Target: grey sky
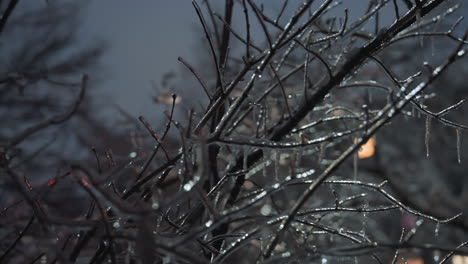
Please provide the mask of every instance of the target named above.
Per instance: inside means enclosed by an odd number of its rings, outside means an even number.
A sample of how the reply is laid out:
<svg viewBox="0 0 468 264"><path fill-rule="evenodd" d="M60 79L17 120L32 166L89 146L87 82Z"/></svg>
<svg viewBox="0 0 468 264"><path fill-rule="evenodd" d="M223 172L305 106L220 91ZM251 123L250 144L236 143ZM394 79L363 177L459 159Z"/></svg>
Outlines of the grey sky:
<svg viewBox="0 0 468 264"><path fill-rule="evenodd" d="M159 84L160 76L169 71L177 71L182 67L177 60L178 55L182 57L193 65L197 64L200 54L197 50L200 44L200 36L195 31L199 23L190 0L140 0L136 1L122 0L95 0L90 2L84 14L84 20L83 33L86 38L107 40L110 45L102 60L106 74L100 89L101 93L110 99L106 101L117 104L134 116L151 113L160 112L162 108L154 103L150 97L156 94L150 84L151 79ZM343 8L349 8L349 24L362 15L365 11L368 1L354 0L345 0L341 7L331 12L330 15L343 16ZM276 14L280 8L281 0L260 0L256 3L264 3L267 13ZM394 18L394 13L392 5L388 4L381 13L382 24L389 24ZM293 11L299 1L290 1L287 11ZM243 19L235 17L233 21L243 23ZM400 3L401 13L405 13L404 5ZM213 1L214 5L219 7L223 1L219 2ZM316 1L317 6L323 1ZM239 15L242 11L237 7ZM283 18L289 16L285 14Z"/></svg>
<svg viewBox="0 0 468 264"><path fill-rule="evenodd" d="M109 49L102 59L107 74L102 86L101 92L109 95L109 99L119 105L133 115L146 114L158 109L149 97L154 94L150 84L150 80L158 81L161 75L170 70L176 70L178 66L177 56L182 56L190 59L193 46L193 36L192 31L195 18L191 1L157 0L142 0L136 1L120 0L104 1L91 1L84 15L84 24L83 33L91 39L95 38L107 40L110 44Z"/></svg>
<svg viewBox="0 0 468 264"><path fill-rule="evenodd" d="M196 56L192 55L196 50L197 45L194 30L199 23L190 0L141 0L137 1L119 0L103 0L99 1L91 1L84 15L83 35L91 39L95 38L107 40L111 46L102 59L107 74L100 90L112 102L119 105L134 116L162 110L153 103L150 96L155 94L150 84L151 79L158 83L162 74L172 70L177 71L180 66L176 57L180 56L189 61L196 60ZM274 15L279 10L281 1L256 1L260 3L264 2L267 9ZM288 9L292 9L297 6L296 1L290 1ZM356 15L352 12L349 17ZM353 8L361 12L359 8Z"/></svg>

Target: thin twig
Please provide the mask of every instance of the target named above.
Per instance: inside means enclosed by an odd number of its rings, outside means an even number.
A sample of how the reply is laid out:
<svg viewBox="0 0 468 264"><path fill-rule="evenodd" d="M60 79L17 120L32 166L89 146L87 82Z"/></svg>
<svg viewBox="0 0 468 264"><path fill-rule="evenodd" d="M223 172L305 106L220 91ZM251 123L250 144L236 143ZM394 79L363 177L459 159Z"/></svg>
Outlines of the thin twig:
<svg viewBox="0 0 468 264"><path fill-rule="evenodd" d="M2 261L6 260L6 259L8 255L15 247L21 239L25 234L32 224L35 218L36 217L32 216L26 225L20 232L12 243L5 251L0 257L0 263L5 263Z"/></svg>
<svg viewBox="0 0 468 264"><path fill-rule="evenodd" d="M221 93L224 94L225 92L224 88L222 84L222 77L220 68L214 46L211 38L204 18L200 8L196 2L197 1L192 1L192 5L194 6L196 12L204 31L204 32L209 44L212 56L215 66L217 77L219 81L220 79L220 85Z"/></svg>
<svg viewBox="0 0 468 264"><path fill-rule="evenodd" d="M201 78L199 74L195 71L193 67L188 64L182 57L178 57L178 59L183 65L189 69L199 82L206 94L210 101L212 100L212 98L205 83L204 82Z"/></svg>
<svg viewBox="0 0 468 264"><path fill-rule="evenodd" d="M87 75L83 75L82 79L81 88L79 95L77 99L70 110L64 114L56 116L50 119L38 124L32 126L20 133L8 142L7 149L17 145L30 136L40 131L41 130L53 125L58 125L66 121L73 116L73 115L78 109L83 100L85 93L87 87L88 79Z"/></svg>

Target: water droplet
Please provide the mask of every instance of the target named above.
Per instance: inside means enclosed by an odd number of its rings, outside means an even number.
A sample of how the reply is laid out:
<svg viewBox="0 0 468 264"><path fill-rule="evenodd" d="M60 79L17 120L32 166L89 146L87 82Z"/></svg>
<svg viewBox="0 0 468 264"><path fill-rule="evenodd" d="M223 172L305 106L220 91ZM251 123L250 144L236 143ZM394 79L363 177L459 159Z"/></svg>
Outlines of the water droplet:
<svg viewBox="0 0 468 264"><path fill-rule="evenodd" d="M418 226L422 225L424 221L421 219L420 219L416 221L416 226Z"/></svg>
<svg viewBox="0 0 468 264"><path fill-rule="evenodd" d="M440 260L440 251L436 250L435 250L433 254L434 254L433 257L433 258L435 262L439 262Z"/></svg>
<svg viewBox="0 0 468 264"><path fill-rule="evenodd" d="M183 186L184 191L185 189L185 191L189 191L193 188L194 184L194 183L195 182L191 181L187 183Z"/></svg>
<svg viewBox="0 0 468 264"><path fill-rule="evenodd" d="M302 173L297 174L296 177L296 178L300 179L298 178L304 178L314 174L315 172L314 168L309 170ZM290 177L289 178L290 180Z"/></svg>
<svg viewBox="0 0 468 264"><path fill-rule="evenodd" d="M432 74L435 75L437 75L442 71L442 67L438 66L440 67L438 67L435 69L434 69Z"/></svg>
<svg viewBox="0 0 468 264"><path fill-rule="evenodd" d="M272 209L270 205L266 204L261 208L260 212L262 215L267 216L271 214Z"/></svg>
<svg viewBox="0 0 468 264"><path fill-rule="evenodd" d="M116 221L113 223L113 227L116 229L120 228L121 227L120 222L121 221Z"/></svg>
<svg viewBox="0 0 468 264"><path fill-rule="evenodd" d="M151 208L155 210L159 209L159 203L157 202L153 202L151 206Z"/></svg>
<svg viewBox="0 0 468 264"><path fill-rule="evenodd" d="M354 180L357 180L358 176L358 153L356 152L353 156L353 172ZM361 151L360 149L359 151Z"/></svg>
<svg viewBox="0 0 468 264"><path fill-rule="evenodd" d="M210 220L206 222L205 225L208 229L211 225L212 227L213 222L214 221Z"/></svg>
<svg viewBox="0 0 468 264"><path fill-rule="evenodd" d="M257 68L256 66L255 73L255 74L260 75L261 75L262 70L260 66L258 66Z"/></svg>

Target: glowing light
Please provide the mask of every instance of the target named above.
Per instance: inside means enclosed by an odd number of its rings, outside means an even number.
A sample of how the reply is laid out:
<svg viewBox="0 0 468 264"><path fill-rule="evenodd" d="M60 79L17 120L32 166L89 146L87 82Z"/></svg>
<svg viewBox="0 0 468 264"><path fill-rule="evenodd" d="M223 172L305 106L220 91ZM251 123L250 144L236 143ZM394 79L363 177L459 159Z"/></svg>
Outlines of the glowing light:
<svg viewBox="0 0 468 264"><path fill-rule="evenodd" d="M372 157L375 153L375 140L372 136L366 143L362 145L358 152L358 158L360 159L364 159ZM354 139L354 142L357 142L357 139Z"/></svg>
<svg viewBox="0 0 468 264"><path fill-rule="evenodd" d="M52 179L48 181L48 186L51 187L55 185L56 184L56 180L54 179Z"/></svg>
<svg viewBox="0 0 468 264"><path fill-rule="evenodd" d="M452 263L455 264L468 264L468 257L459 255L456 255L452 257Z"/></svg>
<svg viewBox="0 0 468 264"><path fill-rule="evenodd" d="M169 105L172 105L173 103L178 104L180 103L182 99L179 95L175 96L172 92L168 90L163 90L165 91L162 91L157 95L153 97L153 100L158 103Z"/></svg>
<svg viewBox="0 0 468 264"><path fill-rule="evenodd" d="M400 258L396 263L399 264L407 263L410 264L423 264L424 262L422 258L420 257L414 256L412 257L406 258L406 261L405 261Z"/></svg>

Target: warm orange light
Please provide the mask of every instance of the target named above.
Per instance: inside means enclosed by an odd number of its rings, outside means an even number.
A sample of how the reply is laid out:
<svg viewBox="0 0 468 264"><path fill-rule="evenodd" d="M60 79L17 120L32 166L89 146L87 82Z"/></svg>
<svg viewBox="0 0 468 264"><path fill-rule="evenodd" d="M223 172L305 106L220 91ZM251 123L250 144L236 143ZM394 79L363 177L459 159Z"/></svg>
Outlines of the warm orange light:
<svg viewBox="0 0 468 264"><path fill-rule="evenodd" d="M56 179L52 179L48 181L48 186L51 187L55 185L56 183Z"/></svg>
<svg viewBox="0 0 468 264"><path fill-rule="evenodd" d="M395 263L399 264L405 263L412 264L423 264L424 262L422 258L418 257L409 257L411 258L407 258L405 262L404 260L400 259Z"/></svg>
<svg viewBox="0 0 468 264"><path fill-rule="evenodd" d="M375 152L375 140L372 136L365 144L363 144L358 152L358 158L360 159L364 159L369 158L373 156ZM355 142L358 140L356 139L353 141Z"/></svg>
<svg viewBox="0 0 468 264"><path fill-rule="evenodd" d="M468 263L468 257L464 256L456 255L452 257L452 263L455 264L464 264Z"/></svg>
<svg viewBox="0 0 468 264"><path fill-rule="evenodd" d="M177 95L177 96L170 91L168 90L163 90L165 91L161 91L159 95L153 97L153 99L155 102L168 105L172 105L173 103L178 104L180 103L182 99L181 97Z"/></svg>

